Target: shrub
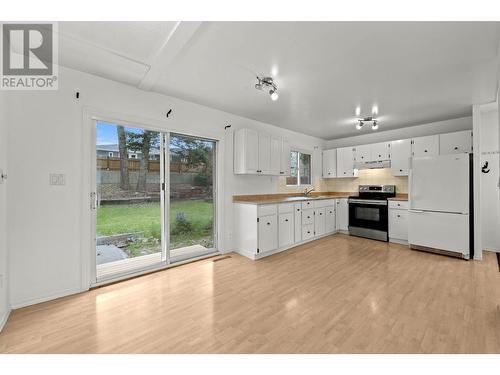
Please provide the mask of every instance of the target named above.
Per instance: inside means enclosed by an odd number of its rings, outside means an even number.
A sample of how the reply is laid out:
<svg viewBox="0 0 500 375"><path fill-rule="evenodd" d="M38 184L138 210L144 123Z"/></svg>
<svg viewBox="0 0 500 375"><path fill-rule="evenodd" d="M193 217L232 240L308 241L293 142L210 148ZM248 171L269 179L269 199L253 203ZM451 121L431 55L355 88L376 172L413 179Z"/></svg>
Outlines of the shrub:
<svg viewBox="0 0 500 375"><path fill-rule="evenodd" d="M192 232L193 228L193 227L192 223L187 220L185 213L181 212L180 212L176 214L176 221L174 226L171 231L171 234L183 234Z"/></svg>

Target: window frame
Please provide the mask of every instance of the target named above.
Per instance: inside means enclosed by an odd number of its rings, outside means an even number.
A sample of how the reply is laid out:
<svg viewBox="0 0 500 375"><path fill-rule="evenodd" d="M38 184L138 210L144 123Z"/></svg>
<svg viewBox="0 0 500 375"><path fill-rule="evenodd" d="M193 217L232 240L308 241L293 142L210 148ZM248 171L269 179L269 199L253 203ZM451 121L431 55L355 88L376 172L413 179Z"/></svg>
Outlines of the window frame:
<svg viewBox="0 0 500 375"><path fill-rule="evenodd" d="M297 162L297 184L291 184L291 185L287 183L287 179L291 176L286 176L285 181L285 185L288 187L312 187L313 185L312 181L313 169L313 153L312 151L303 149L291 147L290 153L296 152L298 153ZM310 169L309 167L310 172L309 179L310 183L306 184L301 183L300 168L300 154L310 155Z"/></svg>

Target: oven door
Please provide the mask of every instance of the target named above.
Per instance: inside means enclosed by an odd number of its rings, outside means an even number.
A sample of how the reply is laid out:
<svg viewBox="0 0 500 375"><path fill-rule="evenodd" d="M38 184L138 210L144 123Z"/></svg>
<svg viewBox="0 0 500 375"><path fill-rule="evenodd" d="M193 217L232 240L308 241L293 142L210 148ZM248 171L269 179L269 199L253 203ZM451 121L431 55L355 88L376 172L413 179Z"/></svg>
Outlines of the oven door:
<svg viewBox="0 0 500 375"><path fill-rule="evenodd" d="M370 229L378 231L387 232L388 230L388 208L386 200L367 200L349 199L349 226L353 227Z"/></svg>

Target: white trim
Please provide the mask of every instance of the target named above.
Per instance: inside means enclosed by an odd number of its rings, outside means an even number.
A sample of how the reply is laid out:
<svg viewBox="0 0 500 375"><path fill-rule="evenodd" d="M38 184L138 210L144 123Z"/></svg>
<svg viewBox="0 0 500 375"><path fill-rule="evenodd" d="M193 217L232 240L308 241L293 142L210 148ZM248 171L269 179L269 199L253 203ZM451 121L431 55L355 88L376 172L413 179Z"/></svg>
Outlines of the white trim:
<svg viewBox="0 0 500 375"><path fill-rule="evenodd" d="M201 131L188 131L180 126L175 126L175 119L159 120L134 115L109 111L85 105L82 109L82 119L81 138L82 146L81 187L82 207L80 229L81 291L87 290L92 286L97 285L95 266L95 247L91 238L95 232L93 216L89 207L89 196L95 186L95 169L92 173L92 168L95 168L95 121L100 120L113 123L121 123L133 127L165 133L172 133L208 139L217 142L216 149L216 185L218 189L215 199L217 214L215 226L218 232L216 236L216 253L224 253L224 238L222 231L224 227L225 210L224 191L224 176L225 137L208 129ZM174 266L197 260L197 257L184 262L173 263ZM114 278L113 282L119 280ZM90 185L87 184L90 178ZM131 277L127 274L126 278Z"/></svg>
<svg viewBox="0 0 500 375"><path fill-rule="evenodd" d="M11 310L9 307L3 314L0 318L0 332L1 332L6 324L8 319L10 315Z"/></svg>
<svg viewBox="0 0 500 375"><path fill-rule="evenodd" d="M78 288L72 288L68 289L54 293L31 299L23 300L16 302L11 302L11 309L13 310L18 309L24 307L33 305L68 296L88 291L86 290L82 290Z"/></svg>
<svg viewBox="0 0 500 375"><path fill-rule="evenodd" d="M482 236L481 213L481 199L480 195L481 189L481 158L480 147L482 107L481 105L473 105L473 181L473 196L474 208L473 212L474 228L474 254L473 259L482 260Z"/></svg>
<svg viewBox="0 0 500 375"><path fill-rule="evenodd" d="M394 238L389 238L389 242L392 243L394 243L404 245L409 245L409 244L407 240L403 240Z"/></svg>

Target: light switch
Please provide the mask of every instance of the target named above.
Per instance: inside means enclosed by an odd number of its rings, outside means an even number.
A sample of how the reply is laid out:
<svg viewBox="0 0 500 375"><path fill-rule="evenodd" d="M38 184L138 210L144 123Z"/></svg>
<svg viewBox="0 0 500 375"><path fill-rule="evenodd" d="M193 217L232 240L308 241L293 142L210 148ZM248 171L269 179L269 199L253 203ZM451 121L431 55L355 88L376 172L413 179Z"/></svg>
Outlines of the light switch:
<svg viewBox="0 0 500 375"><path fill-rule="evenodd" d="M61 174L51 173L49 176L49 184L52 185L60 186L65 185L65 174Z"/></svg>

